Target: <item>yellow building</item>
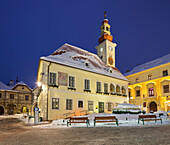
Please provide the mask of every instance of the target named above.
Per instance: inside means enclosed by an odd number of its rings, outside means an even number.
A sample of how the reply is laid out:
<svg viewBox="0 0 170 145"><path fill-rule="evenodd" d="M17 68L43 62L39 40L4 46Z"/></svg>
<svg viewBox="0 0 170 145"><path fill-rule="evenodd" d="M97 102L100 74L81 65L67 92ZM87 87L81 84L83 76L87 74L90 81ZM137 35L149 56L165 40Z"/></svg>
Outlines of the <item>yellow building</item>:
<svg viewBox="0 0 170 145"><path fill-rule="evenodd" d="M110 27L105 15L105 18L102 23L101 30L101 36L99 39L99 46L96 47L98 55L89 52L77 47L67 44L66 43L49 56L40 58L38 72L37 77L37 81L43 85L39 88L38 99L38 106L40 109L40 116L45 120L52 120L77 115L82 115L88 113L94 113L92 112L101 113L105 112L107 113L111 113L114 106L120 103L127 102L128 100L127 92L128 86L128 81L119 71L115 66L115 50L116 44L112 42L113 37L111 36Z"/></svg>
<svg viewBox="0 0 170 145"><path fill-rule="evenodd" d="M167 55L157 59L138 66L134 67L131 71L124 74L129 81L130 81L129 88L130 103L141 106L144 111L148 112L152 111L155 112L159 110L168 111L170 111L170 61L170 54Z"/></svg>
<svg viewBox="0 0 170 145"><path fill-rule="evenodd" d="M10 115L18 113L32 113L32 109L33 97L32 89L22 81L13 86L8 86L1 82L0 83L0 115L6 114L5 115L9 114Z"/></svg>

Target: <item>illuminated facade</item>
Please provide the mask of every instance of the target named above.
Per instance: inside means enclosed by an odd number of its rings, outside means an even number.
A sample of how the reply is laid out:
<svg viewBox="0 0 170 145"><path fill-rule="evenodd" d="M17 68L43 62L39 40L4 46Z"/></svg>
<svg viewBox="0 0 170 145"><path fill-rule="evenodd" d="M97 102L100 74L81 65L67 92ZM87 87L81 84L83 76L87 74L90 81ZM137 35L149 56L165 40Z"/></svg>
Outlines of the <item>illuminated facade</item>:
<svg viewBox="0 0 170 145"><path fill-rule="evenodd" d="M170 111L170 54L167 55L157 59L135 67L130 71L123 75L127 76L126 77L130 82L129 87L129 91L130 103L141 106L144 111L148 112L152 111L155 112L159 110L168 111Z"/></svg>
<svg viewBox="0 0 170 145"><path fill-rule="evenodd" d="M11 114L23 113L27 113L27 110L30 113L32 113L32 109L33 97L32 89L28 87L25 83L21 81L22 82L20 82L13 86L8 86L1 82L0 83L0 115L6 114L13 115Z"/></svg>
<svg viewBox="0 0 170 145"><path fill-rule="evenodd" d="M103 21L101 28L102 33L99 39L99 46L96 47L98 55L89 52L77 47L73 46L69 44L65 44L62 46L49 56L40 58L38 71L37 78L37 82L41 82L42 85L39 90L38 95L38 106L40 109L40 115L43 119L48 120L52 120L60 118L64 118L76 115L83 115L87 113L101 113L105 112L108 113L112 113L112 108L116 105L128 101L127 88L128 90L128 81L120 72L115 66L115 50L116 44L112 42L113 37L111 36L110 27L106 18Z"/></svg>

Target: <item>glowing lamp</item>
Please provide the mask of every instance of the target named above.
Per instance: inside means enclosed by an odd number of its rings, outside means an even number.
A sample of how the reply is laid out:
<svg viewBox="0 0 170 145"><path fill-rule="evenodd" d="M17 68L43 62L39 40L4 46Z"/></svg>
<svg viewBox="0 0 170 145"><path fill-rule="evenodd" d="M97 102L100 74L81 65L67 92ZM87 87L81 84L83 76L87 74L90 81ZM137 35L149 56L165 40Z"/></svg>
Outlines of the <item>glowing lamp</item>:
<svg viewBox="0 0 170 145"><path fill-rule="evenodd" d="M41 82L37 82L37 86L40 87L41 87L42 83Z"/></svg>

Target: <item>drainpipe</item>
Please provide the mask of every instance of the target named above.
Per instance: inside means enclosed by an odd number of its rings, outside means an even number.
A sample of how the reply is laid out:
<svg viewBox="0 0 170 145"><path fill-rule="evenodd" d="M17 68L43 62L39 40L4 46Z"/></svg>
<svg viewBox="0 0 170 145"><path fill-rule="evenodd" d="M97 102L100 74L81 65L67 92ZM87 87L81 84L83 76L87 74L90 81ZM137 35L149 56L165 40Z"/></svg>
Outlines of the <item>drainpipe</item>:
<svg viewBox="0 0 170 145"><path fill-rule="evenodd" d="M51 61L48 66L47 79L47 117L46 115L47 119L48 121L48 100L49 88L49 72L51 64Z"/></svg>

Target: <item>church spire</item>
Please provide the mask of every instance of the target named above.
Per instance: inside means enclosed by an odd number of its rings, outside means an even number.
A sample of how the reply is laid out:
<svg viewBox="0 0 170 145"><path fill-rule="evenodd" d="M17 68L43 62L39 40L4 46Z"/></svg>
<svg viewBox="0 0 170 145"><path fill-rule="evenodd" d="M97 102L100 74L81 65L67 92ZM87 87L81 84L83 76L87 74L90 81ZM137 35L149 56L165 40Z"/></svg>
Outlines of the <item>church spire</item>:
<svg viewBox="0 0 170 145"><path fill-rule="evenodd" d="M104 13L104 20L102 22L102 26L100 27L101 31L101 35L100 33L101 37L98 39L99 43L101 43L105 40L107 39L108 40L112 42L113 38L113 36L111 34L110 29L111 25L110 27L108 19L106 19L106 10Z"/></svg>

